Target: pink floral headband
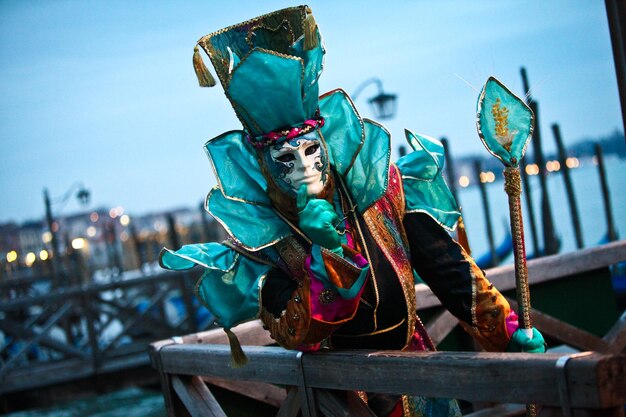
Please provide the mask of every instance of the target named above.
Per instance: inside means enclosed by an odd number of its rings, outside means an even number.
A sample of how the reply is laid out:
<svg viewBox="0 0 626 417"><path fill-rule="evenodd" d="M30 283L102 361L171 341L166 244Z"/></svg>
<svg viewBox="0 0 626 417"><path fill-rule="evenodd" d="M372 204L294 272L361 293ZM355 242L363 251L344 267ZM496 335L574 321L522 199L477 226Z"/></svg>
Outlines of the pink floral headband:
<svg viewBox="0 0 626 417"><path fill-rule="evenodd" d="M304 121L300 126L287 128L276 131L273 131L256 138L249 135L245 136L249 143L257 149L261 149L274 144L282 140L288 140L308 133L317 128L324 126L324 117L318 116L315 118Z"/></svg>

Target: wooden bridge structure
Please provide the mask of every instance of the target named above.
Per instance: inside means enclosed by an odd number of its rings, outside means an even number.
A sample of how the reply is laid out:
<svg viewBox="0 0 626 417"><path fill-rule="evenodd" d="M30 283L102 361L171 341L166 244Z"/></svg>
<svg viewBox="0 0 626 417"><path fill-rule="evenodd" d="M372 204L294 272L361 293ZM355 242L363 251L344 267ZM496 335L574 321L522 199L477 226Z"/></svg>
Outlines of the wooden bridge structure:
<svg viewBox="0 0 626 417"><path fill-rule="evenodd" d="M526 402L540 404L540 416L624 416L626 392L626 313L617 310L615 300L602 295L610 284L610 265L626 260L626 240L569 254L546 257L528 262L529 273L537 308L533 311L534 323L552 344L561 343L568 345L569 350L550 352L543 355L520 353L357 351L303 353L275 347L259 322L248 323L235 329L249 359L248 366L232 368L226 337L220 329L159 341L150 346L152 364L159 373L167 410L169 417L225 416L222 406L213 395L213 387L221 387L276 407L276 416L283 417L301 415L305 417L330 416L373 416L372 412L358 397L355 391L379 392L462 399L471 403L475 409L465 416L480 417L524 415ZM439 302L425 285L416 285L417 302L430 317L426 325L436 343L441 343L458 324L454 318L442 310ZM488 277L506 294L514 285L512 265L487 270ZM546 294L552 297L547 305L557 312L553 314L538 310ZM573 309L581 315L567 323L558 316ZM588 323L612 315L614 320L600 327Z"/></svg>
<svg viewBox="0 0 626 417"><path fill-rule="evenodd" d="M160 274L123 281L55 288L51 285L52 277L27 278L7 281L0 284L0 332L2 339L0 346L0 396L3 400L0 410L22 408L21 402L29 401L29 393L36 397L45 397L47 388L54 391L48 395L56 399L68 397L82 390L90 392L104 390L103 385L121 386L129 384L157 382L156 375L150 367L147 351L148 344L159 339L207 329L198 317L209 314L199 304L192 292L198 274L165 272Z"/></svg>
<svg viewBox="0 0 626 417"><path fill-rule="evenodd" d="M334 387L316 385L313 368L325 357L329 364L346 360L372 372L384 364L375 361L385 358L385 376L395 380L396 364L400 376L402 367L414 369L415 376L434 369L441 378L456 374L465 362L493 363L486 372L503 373L507 364L534 363L534 359L512 354L460 353L442 352L419 354L358 352L303 355L294 363L296 353L270 347L244 347L252 363L239 371L227 367L227 339L222 329L198 332L207 328L207 322L201 324L197 318L203 311L191 291L201 270L183 273L165 273L128 280L55 289L44 282L51 278L25 279L0 283L0 328L3 338L0 344L0 396L4 402L54 390L54 399L62 398L61 387L74 383L71 389L93 389L106 382L118 387L127 384L163 381L170 415L187 415L175 404L197 397L208 398L206 380L211 379L211 385L242 393L277 407L288 398L285 391L267 383L298 386L293 379L272 376L261 367L282 369L293 377L298 362L303 366L307 392L316 392L320 389L363 389L352 382L377 380L365 373L337 379ZM584 369L611 370L612 374L597 387L613 384L608 392L618 400L582 404L574 402L573 406L604 407L623 400L623 387L615 378L625 379L621 354L626 343L625 318L617 306L611 284L610 265L626 260L626 240L573 253L542 258L528 262L532 288L535 324L552 344L563 343L581 351L594 351L594 355L569 360L568 370L581 363ZM442 308L439 301L424 284L415 287L419 313L440 350L462 349L469 350L474 346L463 337L455 318ZM267 346L273 343L256 321L237 327L235 331L245 345ZM504 266L487 270L490 280L507 295L513 298L513 266ZM452 391L423 391L427 384L415 381L401 389L478 401L491 401L478 394L474 396ZM549 369L558 358L546 354L538 359L539 369ZM492 399L507 402L511 399L494 391ZM321 392L315 403L321 398L340 401ZM159 372L151 368L148 350L150 343L152 362ZM264 389L246 385L262 381ZM542 396L535 401L553 405ZM291 399L290 407L296 407L298 401ZM520 402L528 399L517 393ZM385 384L377 389L392 389ZM301 402L301 395L291 394Z"/></svg>

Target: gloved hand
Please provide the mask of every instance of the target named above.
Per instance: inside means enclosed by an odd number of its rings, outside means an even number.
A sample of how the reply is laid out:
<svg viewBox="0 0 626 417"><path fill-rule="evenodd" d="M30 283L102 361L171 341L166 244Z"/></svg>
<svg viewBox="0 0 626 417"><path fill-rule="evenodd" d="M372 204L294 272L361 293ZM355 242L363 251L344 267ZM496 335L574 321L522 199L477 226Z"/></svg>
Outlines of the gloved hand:
<svg viewBox="0 0 626 417"><path fill-rule="evenodd" d="M332 206L328 201L321 199L309 199L307 192L306 185L302 185L298 190L297 197L297 206L299 217L299 227L313 242L334 252L340 255L342 254L340 236L334 225L339 219Z"/></svg>
<svg viewBox="0 0 626 417"><path fill-rule="evenodd" d="M543 336L534 326L532 329L533 334L533 338L529 339L521 328L516 330L511 337L507 347L507 352L517 352L540 353L546 353L546 345Z"/></svg>

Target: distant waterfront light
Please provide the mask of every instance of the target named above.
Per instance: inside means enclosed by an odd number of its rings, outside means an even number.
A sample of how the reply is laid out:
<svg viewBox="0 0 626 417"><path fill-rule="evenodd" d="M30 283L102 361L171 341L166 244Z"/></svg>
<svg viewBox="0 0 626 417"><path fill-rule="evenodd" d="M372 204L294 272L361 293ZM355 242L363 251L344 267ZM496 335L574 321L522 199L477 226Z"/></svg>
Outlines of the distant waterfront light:
<svg viewBox="0 0 626 417"><path fill-rule="evenodd" d="M48 243L51 242L52 238L52 233L48 231L47 231L42 234L42 240L44 243Z"/></svg>
<svg viewBox="0 0 626 417"><path fill-rule="evenodd" d="M553 161L548 161L546 164L546 168L548 172L555 172L560 170L560 163L556 160L551 160Z"/></svg>
<svg viewBox="0 0 626 417"><path fill-rule="evenodd" d="M470 183L470 181L468 177L464 175L460 177L458 181L460 186L464 188L468 187Z"/></svg>
<svg viewBox="0 0 626 417"><path fill-rule="evenodd" d="M483 183L491 183L495 181L495 175L493 172L489 171L485 172L481 172L479 176L480 178L480 182Z"/></svg>
<svg viewBox="0 0 626 417"><path fill-rule="evenodd" d="M120 224L124 225L122 226L127 226L130 222L130 217L126 214L125 214L120 217Z"/></svg>
<svg viewBox="0 0 626 417"><path fill-rule="evenodd" d="M528 175L537 175L539 172L539 168L537 164L528 164L525 166L525 170L527 174Z"/></svg>
<svg viewBox="0 0 626 417"><path fill-rule="evenodd" d="M120 239L123 243L124 242L128 241L129 237L128 233L124 230L124 231L120 233Z"/></svg>
<svg viewBox="0 0 626 417"><path fill-rule="evenodd" d="M72 240L71 245L73 249L78 250L85 248L86 244L87 244L86 240L83 238L76 238Z"/></svg>
<svg viewBox="0 0 626 417"><path fill-rule="evenodd" d="M35 253L31 252L29 252L25 257L25 262L26 266L30 267L35 262L36 258L36 257Z"/></svg>
<svg viewBox="0 0 626 417"><path fill-rule="evenodd" d="M86 232L89 237L95 237L95 236L97 233L96 227L92 226L89 226L86 231Z"/></svg>
<svg viewBox="0 0 626 417"><path fill-rule="evenodd" d="M568 157L566 160L566 166L569 168L578 168L580 164L578 158L574 157Z"/></svg>
<svg viewBox="0 0 626 417"><path fill-rule="evenodd" d="M42 261L44 261L48 259L49 257L49 255L47 251L46 250L42 250L39 252L39 256Z"/></svg>
<svg viewBox="0 0 626 417"><path fill-rule="evenodd" d="M16 251L14 250L12 250L8 252L6 256L7 262L11 263L12 262L16 261L18 256Z"/></svg>
<svg viewBox="0 0 626 417"><path fill-rule="evenodd" d="M90 219L93 223L97 222L99 218L99 214L96 212L92 212L90 215Z"/></svg>
<svg viewBox="0 0 626 417"><path fill-rule="evenodd" d="M111 208L109 212L109 216L113 219L117 217L117 212L116 208Z"/></svg>

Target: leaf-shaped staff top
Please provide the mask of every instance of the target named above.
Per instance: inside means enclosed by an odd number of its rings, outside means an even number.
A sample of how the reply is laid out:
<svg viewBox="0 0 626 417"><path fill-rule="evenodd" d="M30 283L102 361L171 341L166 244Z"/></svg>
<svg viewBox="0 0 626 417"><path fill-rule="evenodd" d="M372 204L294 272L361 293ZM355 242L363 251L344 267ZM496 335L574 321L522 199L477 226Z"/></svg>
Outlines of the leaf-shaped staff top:
<svg viewBox="0 0 626 417"><path fill-rule="evenodd" d="M534 115L531 109L518 97L513 94L510 90L494 77L489 77L480 94L477 105L477 127L479 136L487 150L508 166L517 166L524 155L527 146L531 139L534 128Z"/></svg>

